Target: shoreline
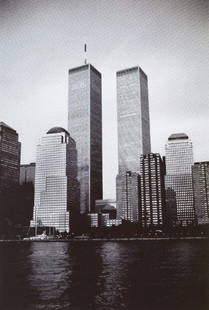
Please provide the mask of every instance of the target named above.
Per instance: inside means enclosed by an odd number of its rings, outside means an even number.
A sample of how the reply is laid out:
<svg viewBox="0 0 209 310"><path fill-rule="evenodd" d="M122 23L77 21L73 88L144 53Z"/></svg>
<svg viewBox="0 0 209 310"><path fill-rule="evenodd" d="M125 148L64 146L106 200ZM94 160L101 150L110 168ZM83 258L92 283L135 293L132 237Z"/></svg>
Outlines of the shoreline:
<svg viewBox="0 0 209 310"><path fill-rule="evenodd" d="M209 237L203 237L199 236L199 237L156 237L144 238L146 237L138 238L134 237L126 238L78 238L66 240L67 239L58 239L38 240L0 240L0 242L22 242L26 243L31 242L87 242L92 241L90 242L101 241L106 242L111 241L109 242L115 241L113 242L120 241L169 241L188 240L205 240L209 239Z"/></svg>

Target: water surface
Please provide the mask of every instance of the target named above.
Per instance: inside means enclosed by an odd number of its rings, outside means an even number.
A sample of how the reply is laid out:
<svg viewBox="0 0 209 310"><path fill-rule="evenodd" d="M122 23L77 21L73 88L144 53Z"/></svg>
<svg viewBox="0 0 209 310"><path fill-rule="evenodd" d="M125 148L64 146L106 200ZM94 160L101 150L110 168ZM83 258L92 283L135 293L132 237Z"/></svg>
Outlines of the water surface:
<svg viewBox="0 0 209 310"><path fill-rule="evenodd" d="M155 309L178 310L204 310L209 309L209 240L182 240L180 241L149 241L93 242L89 241L77 242L58 242L0 243L0 309L5 310L56 309L86 310L90 309L109 310L128 309L150 310Z"/></svg>

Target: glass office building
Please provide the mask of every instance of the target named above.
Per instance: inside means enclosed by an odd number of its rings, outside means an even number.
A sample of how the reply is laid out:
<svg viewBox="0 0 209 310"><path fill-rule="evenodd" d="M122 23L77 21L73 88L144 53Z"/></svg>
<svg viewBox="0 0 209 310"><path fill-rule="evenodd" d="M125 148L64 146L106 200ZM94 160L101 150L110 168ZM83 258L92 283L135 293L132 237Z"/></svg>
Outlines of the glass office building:
<svg viewBox="0 0 209 310"><path fill-rule="evenodd" d="M75 140L78 154L78 179L80 186L80 212L82 213L95 212L95 200L102 199L102 111L101 88L101 75L90 63L82 66L75 68L69 70L69 94L68 117L68 129Z"/></svg>
<svg viewBox="0 0 209 310"><path fill-rule="evenodd" d="M117 189L116 193L117 205L117 215L118 219L122 219L125 220L132 222L138 222L139 220L139 207L140 201L139 197L140 183L140 177L138 173L129 171L126 171L126 172L122 174L118 174L116 180L116 185Z"/></svg>
<svg viewBox="0 0 209 310"><path fill-rule="evenodd" d="M163 214L165 206L165 192L164 177L165 171L163 162L161 158L160 154L149 153L151 154L141 155L140 163L141 167L140 166L141 184L141 196L140 221L143 227L154 225L163 225Z"/></svg>
<svg viewBox="0 0 209 310"><path fill-rule="evenodd" d="M20 164L20 160L21 144L18 140L18 135L16 131L12 128L3 122L0 122L0 197L10 190L13 186L19 184Z"/></svg>
<svg viewBox="0 0 209 310"><path fill-rule="evenodd" d="M118 130L118 150L119 170L119 174L125 171L129 171L140 172L140 155L149 153L151 152L150 141L149 105L148 98L148 88L147 77L140 67L134 67L117 72L117 108Z"/></svg>
<svg viewBox="0 0 209 310"><path fill-rule="evenodd" d="M209 162L196 162L192 167L193 184L194 196L194 204L195 212L198 224L209 224Z"/></svg>
<svg viewBox="0 0 209 310"><path fill-rule="evenodd" d="M54 127L48 131L46 135L42 138L40 143L37 147L36 169L35 176L35 191L34 206L33 219L31 222L31 227L39 226L46 227L55 227L59 232L70 231L70 215L75 203L76 193L76 145L74 141L66 130L60 127Z"/></svg>
<svg viewBox="0 0 209 310"><path fill-rule="evenodd" d="M177 220L179 224L185 225L193 223L195 219L193 200L192 172L193 158L193 148L192 143L187 135L183 133L179 133L177 134L173 134L168 138L168 142L165 147L166 163L166 174L165 181L166 189L170 188L175 191L176 196L177 216Z"/></svg>
<svg viewBox="0 0 209 310"><path fill-rule="evenodd" d="M117 210L119 217L134 222L139 221L139 190L140 186L139 182L140 162L140 156L143 154L150 153L150 134L149 113L148 90L147 76L139 66L122 70L117 72L117 112L118 134L118 169L119 173L116 180Z"/></svg>

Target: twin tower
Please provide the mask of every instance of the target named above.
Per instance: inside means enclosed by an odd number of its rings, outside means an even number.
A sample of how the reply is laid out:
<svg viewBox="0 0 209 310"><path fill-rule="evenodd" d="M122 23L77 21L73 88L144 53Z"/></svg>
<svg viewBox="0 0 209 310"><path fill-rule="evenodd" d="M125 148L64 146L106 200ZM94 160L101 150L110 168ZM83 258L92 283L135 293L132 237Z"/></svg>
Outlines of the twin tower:
<svg viewBox="0 0 209 310"><path fill-rule="evenodd" d="M68 127L68 132L64 129L59 127L55 127L48 131L47 135L43 137L37 149L37 153L35 187L35 198L33 219L30 226L37 226L38 221L41 225L48 226L54 226L60 231L69 231L69 220L71 216L68 212L73 213L76 209L82 214L91 213L95 213L95 201L101 199L103 195L102 190L102 88L102 78L100 73L90 64L86 64L69 70L69 80ZM140 155L150 153L150 135L148 94L147 77L140 67L135 67L117 72L117 98L119 175L128 171L140 172Z"/></svg>
<svg viewBox="0 0 209 310"><path fill-rule="evenodd" d="M69 95L68 118L68 130L76 143L77 153L77 166L78 180L80 184L80 213L95 212L95 200L102 199L102 98L101 75L90 63L82 66L69 70ZM123 70L117 72L117 105L118 127L118 149L119 173L129 171L140 172L140 155L150 153L150 130L149 113L148 90L147 77L140 67L135 67Z"/></svg>

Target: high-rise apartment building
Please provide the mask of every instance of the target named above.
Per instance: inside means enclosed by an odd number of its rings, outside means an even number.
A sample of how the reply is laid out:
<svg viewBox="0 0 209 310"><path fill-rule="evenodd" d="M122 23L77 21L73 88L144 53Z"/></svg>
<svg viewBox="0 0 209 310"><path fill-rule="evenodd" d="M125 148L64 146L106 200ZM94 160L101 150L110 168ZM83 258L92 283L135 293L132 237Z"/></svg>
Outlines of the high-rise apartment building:
<svg viewBox="0 0 209 310"><path fill-rule="evenodd" d="M13 185L17 185L19 183L20 163L20 158L21 144L18 140L18 135L16 131L12 128L3 122L0 122L0 196L4 194L6 190L10 190Z"/></svg>
<svg viewBox="0 0 209 310"><path fill-rule="evenodd" d="M151 154L141 155L140 164L141 186L141 196L140 221L143 227L155 225L163 225L163 214L165 207L165 194L164 175L165 171L163 162L161 158L160 154L149 153Z"/></svg>
<svg viewBox="0 0 209 310"><path fill-rule="evenodd" d="M35 181L35 163L29 163L31 164L26 164L20 165L20 173L19 182L21 185L24 184L29 183L33 183L34 185Z"/></svg>
<svg viewBox="0 0 209 310"><path fill-rule="evenodd" d="M174 191L176 195L177 217L178 222L185 226L186 225L194 222L195 218L193 200L192 176L193 154L193 150L192 143L187 135L183 133L178 133L176 134L172 134L168 139L168 141L165 147L166 167L166 176L165 181L166 189L170 188Z"/></svg>
<svg viewBox="0 0 209 310"><path fill-rule="evenodd" d="M95 200L102 199L102 115L101 82L101 75L90 63L82 66L75 68L69 70L69 94L68 117L68 129L76 143L78 158L78 180L80 184L80 212L82 213L95 212Z"/></svg>
<svg viewBox="0 0 209 310"><path fill-rule="evenodd" d="M77 174L76 159L77 155L76 150L76 145L74 141L66 130L60 127L54 127L48 131L46 135L42 138L40 143L37 147L36 169L35 178L35 193L34 206L33 219L31 222L31 227L39 226L54 227L61 232L65 231L69 232L70 228L70 220L71 212L75 207L76 201L76 180Z"/></svg>
<svg viewBox="0 0 209 310"><path fill-rule="evenodd" d="M118 150L119 170L119 174L125 171L131 171L135 172L140 171L140 155L149 153L151 152L150 141L149 105L148 98L148 88L147 77L140 67L135 67L123 70L117 72L117 109L118 131Z"/></svg>
<svg viewBox="0 0 209 310"><path fill-rule="evenodd" d="M117 216L120 220L121 219L133 222L138 222L139 220L139 216L140 200L139 196L140 186L140 177L138 173L130 171L126 171L126 172L122 174L118 174L116 180L116 184L117 192L116 190L117 210Z"/></svg>
<svg viewBox="0 0 209 310"><path fill-rule="evenodd" d="M198 224L209 224L209 162L196 162L192 167L193 184L194 196L194 206L197 220Z"/></svg>

